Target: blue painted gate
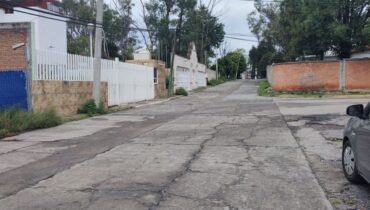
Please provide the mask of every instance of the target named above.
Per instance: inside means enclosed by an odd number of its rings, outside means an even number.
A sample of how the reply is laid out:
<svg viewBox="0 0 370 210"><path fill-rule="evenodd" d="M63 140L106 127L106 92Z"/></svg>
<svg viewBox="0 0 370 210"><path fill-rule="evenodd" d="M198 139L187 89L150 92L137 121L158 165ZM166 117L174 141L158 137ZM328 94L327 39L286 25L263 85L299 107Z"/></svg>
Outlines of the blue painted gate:
<svg viewBox="0 0 370 210"><path fill-rule="evenodd" d="M0 109L2 110L8 108L15 107L27 110L28 109L27 96L27 82L26 73L23 71L0 71Z"/></svg>

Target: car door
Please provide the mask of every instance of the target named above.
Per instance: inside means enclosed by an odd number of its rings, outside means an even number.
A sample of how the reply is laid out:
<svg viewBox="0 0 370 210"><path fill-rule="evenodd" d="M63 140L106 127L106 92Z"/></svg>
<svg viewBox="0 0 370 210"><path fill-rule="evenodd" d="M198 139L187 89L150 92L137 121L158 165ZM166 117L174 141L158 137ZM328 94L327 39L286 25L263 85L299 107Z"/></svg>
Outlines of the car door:
<svg viewBox="0 0 370 210"><path fill-rule="evenodd" d="M361 123L359 127L355 130L357 138L356 139L356 146L357 160L357 164L360 171L366 178L366 179L370 180L370 119L364 119L366 120L361 120Z"/></svg>

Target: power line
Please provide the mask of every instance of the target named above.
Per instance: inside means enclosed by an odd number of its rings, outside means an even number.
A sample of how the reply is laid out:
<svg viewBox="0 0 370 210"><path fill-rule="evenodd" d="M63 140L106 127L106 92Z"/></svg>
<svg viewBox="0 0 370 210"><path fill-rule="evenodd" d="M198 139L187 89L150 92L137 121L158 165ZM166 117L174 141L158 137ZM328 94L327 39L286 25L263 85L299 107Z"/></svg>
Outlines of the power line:
<svg viewBox="0 0 370 210"><path fill-rule="evenodd" d="M335 0L326 0L322 1L314 2L315 4L328 5L339 4L342 2ZM287 1L283 0L263 0L260 2L265 3L284 3ZM302 1L298 2L299 1L295 2L292 3L296 3L308 3L311 1L309 0L307 2L303 1L303 2ZM240 1L251 2L255 2L255 0L242 0ZM292 0L295 1L297 0Z"/></svg>
<svg viewBox="0 0 370 210"><path fill-rule="evenodd" d="M248 34L233 33L226 33L227 36L234 36L245 37L249 37L256 38L256 35Z"/></svg>
<svg viewBox="0 0 370 210"><path fill-rule="evenodd" d="M234 37L230 36L225 36L225 38L237 40L241 41L252 42L256 42L256 43L259 41L255 40L247 39Z"/></svg>
<svg viewBox="0 0 370 210"><path fill-rule="evenodd" d="M62 15L57 13L47 11L34 8L24 6L24 5L18 3L12 2L10 2L6 0L0 0L0 5L3 4L7 5L11 7L18 7L32 11L41 13L45 14L59 17L69 19L75 21L89 23L94 23L97 25L103 25L100 23L96 23L96 21L95 20L91 20L74 17ZM14 8L13 9L14 11Z"/></svg>
<svg viewBox="0 0 370 210"><path fill-rule="evenodd" d="M22 9L34 11L32 12L29 12L13 8L13 12L14 11L21 13L39 17L51 20L53 20L61 22L70 23L84 26L88 26L91 22L81 21L77 18L70 19L70 17L66 16L58 15L54 13L49 14L51 13L44 11L40 10L36 10L32 8L30 8L26 7ZM150 31L155 31L153 30L135 27L130 27L114 26L114 28L127 29L125 30L136 31L145 31L149 32ZM100 28L101 28L108 27L103 25L94 23L95 27ZM36 11L44 14L45 15L39 14L33 13L33 12L37 12ZM57 17L55 17L45 16L47 15L53 15ZM0 3L4 1L2 0L0 0Z"/></svg>

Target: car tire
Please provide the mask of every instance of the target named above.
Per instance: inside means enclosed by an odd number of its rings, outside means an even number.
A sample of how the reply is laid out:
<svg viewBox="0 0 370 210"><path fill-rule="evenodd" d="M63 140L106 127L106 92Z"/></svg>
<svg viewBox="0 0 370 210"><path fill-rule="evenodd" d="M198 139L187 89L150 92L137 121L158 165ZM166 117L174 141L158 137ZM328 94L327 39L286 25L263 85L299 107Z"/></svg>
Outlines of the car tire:
<svg viewBox="0 0 370 210"><path fill-rule="evenodd" d="M342 165L345 176L350 182L358 184L363 182L363 180L357 169L357 164L355 158L355 152L352 147L350 141L346 141L343 146L342 157Z"/></svg>

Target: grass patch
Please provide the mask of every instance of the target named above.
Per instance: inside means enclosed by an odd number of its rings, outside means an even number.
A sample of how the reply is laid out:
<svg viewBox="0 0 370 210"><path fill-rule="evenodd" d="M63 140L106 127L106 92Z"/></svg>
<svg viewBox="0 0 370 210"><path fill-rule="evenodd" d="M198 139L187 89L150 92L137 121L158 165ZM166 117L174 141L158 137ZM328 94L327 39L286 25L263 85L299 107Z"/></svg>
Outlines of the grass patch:
<svg viewBox="0 0 370 210"><path fill-rule="evenodd" d="M1 138L21 132L26 131L45 128L54 127L62 123L62 118L53 110L49 110L42 112L29 112L21 110L14 108L0 112L0 138Z"/></svg>
<svg viewBox="0 0 370 210"><path fill-rule="evenodd" d="M183 88L178 88L177 90L176 88L176 93L175 94L177 95L188 96L188 92Z"/></svg>
<svg viewBox="0 0 370 210"><path fill-rule="evenodd" d="M261 96L273 96L273 92L271 87L269 83L267 82L269 81L261 81L260 83L259 81L258 88L258 95Z"/></svg>

